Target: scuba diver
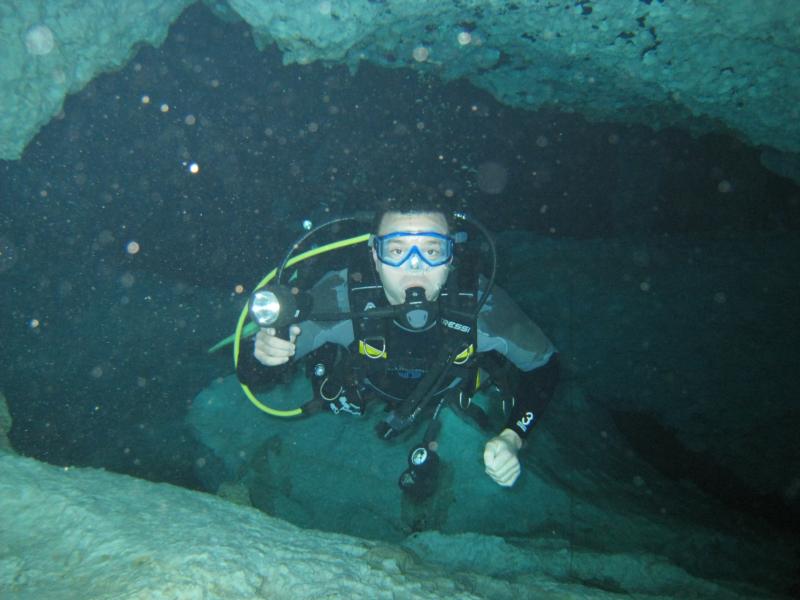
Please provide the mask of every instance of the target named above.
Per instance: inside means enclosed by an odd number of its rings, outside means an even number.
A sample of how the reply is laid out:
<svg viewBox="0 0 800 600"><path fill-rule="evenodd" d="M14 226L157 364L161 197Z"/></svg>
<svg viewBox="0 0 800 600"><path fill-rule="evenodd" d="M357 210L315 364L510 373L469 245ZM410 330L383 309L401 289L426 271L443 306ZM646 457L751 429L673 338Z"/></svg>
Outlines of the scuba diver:
<svg viewBox="0 0 800 600"><path fill-rule="evenodd" d="M362 251L362 264L327 273L315 282L304 300L296 287L258 300L256 291L249 310L260 326L255 336L241 343L236 372L243 386L261 386L277 382L299 359L312 355L307 368L316 396L302 408L307 415L324 410L362 415L369 404L381 400L388 415L376 425L378 436L388 440L427 425L421 443L414 446L398 485L415 499L425 499L435 491L439 463L436 438L440 425L439 412L449 406L473 418L486 431L491 419L471 399L478 389L502 390L503 427L485 443L483 458L486 474L500 486L511 487L522 471L517 454L552 396L558 379L558 351L537 325L494 282L496 259L492 238L481 224L460 213L449 214L430 195L416 193L389 199L374 216L367 252ZM479 227L492 251L494 266L488 280L459 248L466 247L467 232L457 231L459 219ZM272 326L258 319L257 310L281 302L296 302L291 321Z"/></svg>

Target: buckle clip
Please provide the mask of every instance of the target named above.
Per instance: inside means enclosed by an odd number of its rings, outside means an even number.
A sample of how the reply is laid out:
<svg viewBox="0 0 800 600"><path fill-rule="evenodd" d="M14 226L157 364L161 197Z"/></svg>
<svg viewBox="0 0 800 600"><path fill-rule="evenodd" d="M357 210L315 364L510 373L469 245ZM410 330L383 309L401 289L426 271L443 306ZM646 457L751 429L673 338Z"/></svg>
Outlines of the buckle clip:
<svg viewBox="0 0 800 600"><path fill-rule="evenodd" d="M359 340L359 353L371 359L387 358L387 354L386 350L387 346L385 337L380 336L369 338ZM374 342L380 345L379 348Z"/></svg>
<svg viewBox="0 0 800 600"><path fill-rule="evenodd" d="M329 402L329 406L332 412L337 415L343 411L356 416L362 416L361 406L353 403L349 402L346 396L342 394L337 397L334 401Z"/></svg>

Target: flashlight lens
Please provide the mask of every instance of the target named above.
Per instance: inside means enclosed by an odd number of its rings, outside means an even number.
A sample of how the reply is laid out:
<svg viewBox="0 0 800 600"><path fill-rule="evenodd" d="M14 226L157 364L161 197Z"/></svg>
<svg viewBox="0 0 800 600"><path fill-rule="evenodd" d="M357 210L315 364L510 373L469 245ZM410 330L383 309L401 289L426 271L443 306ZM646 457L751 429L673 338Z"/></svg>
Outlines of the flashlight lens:
<svg viewBox="0 0 800 600"><path fill-rule="evenodd" d="M410 462L412 466L419 466L425 463L428 457L428 453L426 449L422 447L420 447L413 450L410 456Z"/></svg>
<svg viewBox="0 0 800 600"><path fill-rule="evenodd" d="M255 322L261 327L267 327L273 325L276 321L280 313L280 304L276 296L272 291L266 290L262 290L253 294L250 311Z"/></svg>

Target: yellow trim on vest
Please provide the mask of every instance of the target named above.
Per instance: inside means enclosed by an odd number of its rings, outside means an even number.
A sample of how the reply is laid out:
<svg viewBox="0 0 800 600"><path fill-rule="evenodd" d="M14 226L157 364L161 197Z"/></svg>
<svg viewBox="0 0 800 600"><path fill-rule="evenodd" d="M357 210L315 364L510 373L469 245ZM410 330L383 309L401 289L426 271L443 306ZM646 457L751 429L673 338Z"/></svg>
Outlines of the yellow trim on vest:
<svg viewBox="0 0 800 600"><path fill-rule="evenodd" d="M385 343L382 349L377 348L369 344L362 340L359 340L359 353L368 357L374 359L380 358L387 359L388 357L386 350Z"/></svg>
<svg viewBox="0 0 800 600"><path fill-rule="evenodd" d="M454 360L454 364L459 365L463 364L469 360L473 355L475 353L473 344L471 344L456 356Z"/></svg>
<svg viewBox="0 0 800 600"><path fill-rule="evenodd" d="M368 343L363 340L359 340L359 353L373 359L381 358L386 359L388 358L385 342L383 348L378 348ZM474 345L472 343L453 359L453 364L461 365L467 362L475 353Z"/></svg>

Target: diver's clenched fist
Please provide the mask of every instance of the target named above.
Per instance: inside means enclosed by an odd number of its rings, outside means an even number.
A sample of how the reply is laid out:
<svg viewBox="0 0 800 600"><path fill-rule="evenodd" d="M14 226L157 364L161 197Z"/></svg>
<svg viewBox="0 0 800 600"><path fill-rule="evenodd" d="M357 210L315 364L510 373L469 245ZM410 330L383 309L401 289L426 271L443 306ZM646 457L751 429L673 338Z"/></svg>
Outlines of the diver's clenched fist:
<svg viewBox="0 0 800 600"><path fill-rule="evenodd" d="M522 439L512 429L505 429L499 435L487 442L484 452L485 471L499 486L510 487L515 483L521 472L521 468L517 454L522 445Z"/></svg>

